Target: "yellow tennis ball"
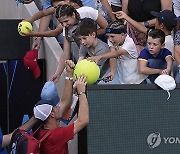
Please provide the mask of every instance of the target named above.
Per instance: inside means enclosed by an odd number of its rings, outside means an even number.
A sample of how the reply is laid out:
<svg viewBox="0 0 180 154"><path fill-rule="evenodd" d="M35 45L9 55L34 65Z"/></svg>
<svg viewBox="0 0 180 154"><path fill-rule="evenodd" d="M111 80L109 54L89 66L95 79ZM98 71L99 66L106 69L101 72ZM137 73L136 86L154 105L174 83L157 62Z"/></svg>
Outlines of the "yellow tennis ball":
<svg viewBox="0 0 180 154"><path fill-rule="evenodd" d="M21 33L27 34L28 33L28 29L25 27L27 27L32 31L33 28L30 22L26 21L23 21L19 23L18 26L18 31L20 35L25 36Z"/></svg>
<svg viewBox="0 0 180 154"><path fill-rule="evenodd" d="M100 71L99 67L95 62L86 60L87 59L85 59L80 61L76 64L74 72L74 78L76 79L81 75L85 75L86 77L87 84L94 84L98 79L100 75Z"/></svg>

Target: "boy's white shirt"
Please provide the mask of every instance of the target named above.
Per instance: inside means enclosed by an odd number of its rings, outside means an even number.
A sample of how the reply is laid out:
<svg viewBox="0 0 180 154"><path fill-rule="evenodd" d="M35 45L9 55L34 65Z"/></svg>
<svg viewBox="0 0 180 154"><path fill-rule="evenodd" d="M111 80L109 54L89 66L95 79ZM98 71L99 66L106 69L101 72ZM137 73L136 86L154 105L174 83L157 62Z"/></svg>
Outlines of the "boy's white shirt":
<svg viewBox="0 0 180 154"><path fill-rule="evenodd" d="M127 35L124 42L122 46L115 47L118 49L125 49L127 52L123 55L117 58L117 73L119 77L120 83L123 84L138 84L142 82L143 80L147 78L147 75L140 74L138 70L138 59L137 61L138 56L138 52L134 42L133 42L132 38L129 37L129 35ZM108 40L108 44L110 47L114 47L112 43L109 41Z"/></svg>

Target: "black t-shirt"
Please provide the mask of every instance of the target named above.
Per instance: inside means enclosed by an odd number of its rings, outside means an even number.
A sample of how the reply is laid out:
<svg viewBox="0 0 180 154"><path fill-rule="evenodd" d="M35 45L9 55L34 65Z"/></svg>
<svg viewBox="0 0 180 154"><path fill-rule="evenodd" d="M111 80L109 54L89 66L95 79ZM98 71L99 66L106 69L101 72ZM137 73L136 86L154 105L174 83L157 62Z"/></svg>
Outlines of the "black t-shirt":
<svg viewBox="0 0 180 154"><path fill-rule="evenodd" d="M161 11L161 1L159 0L129 0L128 3L128 15L133 19L139 22L141 22L153 19L155 17L153 16L152 16L150 12L153 11L157 11L157 12Z"/></svg>

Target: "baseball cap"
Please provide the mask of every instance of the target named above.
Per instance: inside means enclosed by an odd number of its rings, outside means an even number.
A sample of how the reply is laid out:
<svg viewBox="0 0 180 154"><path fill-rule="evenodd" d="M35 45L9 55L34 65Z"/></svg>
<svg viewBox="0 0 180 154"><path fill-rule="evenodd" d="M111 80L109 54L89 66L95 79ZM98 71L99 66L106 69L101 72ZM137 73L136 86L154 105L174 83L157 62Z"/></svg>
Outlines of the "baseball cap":
<svg viewBox="0 0 180 154"><path fill-rule="evenodd" d="M51 112L53 107L54 107L53 102L50 100L41 100L37 102L33 110L35 118L39 119L43 121L45 121L47 119Z"/></svg>
<svg viewBox="0 0 180 154"><path fill-rule="evenodd" d="M24 58L24 66L28 69L32 71L35 79L36 79L40 76L41 72L37 62L38 58L38 50L36 49L32 49L34 50L27 51L27 52Z"/></svg>
<svg viewBox="0 0 180 154"><path fill-rule="evenodd" d="M52 81L47 81L44 85L41 92L41 99L44 100L50 100L52 101L52 105L55 106L58 104L60 99L59 98L57 89L55 83Z"/></svg>
<svg viewBox="0 0 180 154"><path fill-rule="evenodd" d="M159 12L151 11L151 13L152 15L158 18L158 20L162 23L170 30L176 26L177 22L175 19L176 19L176 15L170 10L163 10Z"/></svg>
<svg viewBox="0 0 180 154"><path fill-rule="evenodd" d="M168 75L162 74L163 75L159 75L155 80L154 83L156 84L164 90L167 91L168 95L167 101L170 97L170 93L169 90L174 90L176 88L176 84L174 78Z"/></svg>

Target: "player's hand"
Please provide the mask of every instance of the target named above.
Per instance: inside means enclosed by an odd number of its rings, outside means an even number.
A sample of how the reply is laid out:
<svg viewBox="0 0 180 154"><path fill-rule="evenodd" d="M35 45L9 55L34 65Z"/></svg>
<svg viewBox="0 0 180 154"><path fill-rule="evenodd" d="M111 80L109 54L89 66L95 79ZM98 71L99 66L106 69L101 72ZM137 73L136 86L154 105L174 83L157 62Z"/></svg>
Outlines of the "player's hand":
<svg viewBox="0 0 180 154"><path fill-rule="evenodd" d="M76 82L76 86L77 90L78 93L83 92L85 92L86 88L86 83L87 85L86 78L86 77L82 75L80 76L79 76Z"/></svg>
<svg viewBox="0 0 180 154"><path fill-rule="evenodd" d="M69 76L73 76L73 74L75 66L74 62L71 60L66 60L65 63L65 65L68 77Z"/></svg>

